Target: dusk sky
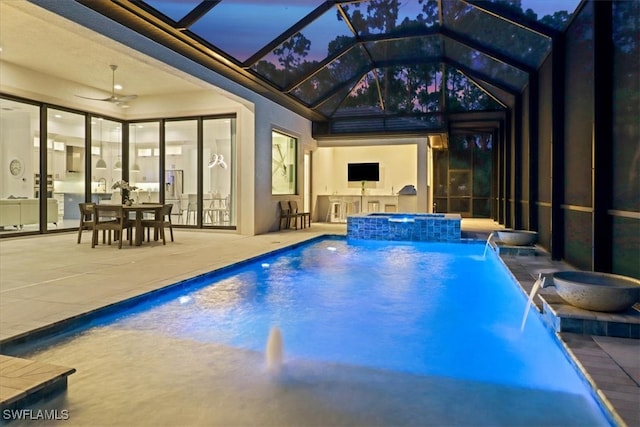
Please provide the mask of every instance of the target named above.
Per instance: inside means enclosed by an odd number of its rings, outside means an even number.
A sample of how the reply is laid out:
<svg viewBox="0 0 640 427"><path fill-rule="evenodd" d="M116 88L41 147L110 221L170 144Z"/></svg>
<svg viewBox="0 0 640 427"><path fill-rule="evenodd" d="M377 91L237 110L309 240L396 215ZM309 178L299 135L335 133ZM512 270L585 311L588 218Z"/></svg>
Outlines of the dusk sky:
<svg viewBox="0 0 640 427"><path fill-rule="evenodd" d="M580 0L522 0L522 7L524 10L531 9L538 14L538 18L541 18L546 15L551 15L557 11L566 10L570 12L574 11L580 2Z"/></svg>
<svg viewBox="0 0 640 427"><path fill-rule="evenodd" d="M189 29L239 60L244 61L261 48L321 4L322 0L272 0L268 1L248 0L224 0ZM344 24L337 22L334 8L304 30L304 35L312 41L310 58L320 58L326 55L327 41L339 35L349 35ZM540 18L560 10L574 11L580 0L522 0L523 9L532 9ZM199 4L201 0L146 0L149 4L177 21L192 8ZM400 20L405 16L414 16L417 12L417 0L403 0Z"/></svg>

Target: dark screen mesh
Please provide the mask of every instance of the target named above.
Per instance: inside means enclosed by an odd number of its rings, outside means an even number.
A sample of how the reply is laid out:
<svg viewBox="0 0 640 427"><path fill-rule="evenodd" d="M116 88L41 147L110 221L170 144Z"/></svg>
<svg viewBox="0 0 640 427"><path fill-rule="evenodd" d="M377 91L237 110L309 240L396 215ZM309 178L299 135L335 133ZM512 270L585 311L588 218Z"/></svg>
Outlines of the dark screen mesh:
<svg viewBox="0 0 640 427"><path fill-rule="evenodd" d="M592 198L592 138L594 99L593 88L594 45L593 40L593 3L587 3L573 21L566 35L565 115L565 144L564 163L565 167L564 196L566 204L581 207L590 207ZM592 240L593 216L591 212L574 210L564 209L564 237L565 259L577 268L591 270L592 266Z"/></svg>
<svg viewBox="0 0 640 427"><path fill-rule="evenodd" d="M552 121L552 61L550 57L540 70L539 79L539 122L538 145L538 201L551 203L551 175Z"/></svg>
<svg viewBox="0 0 640 427"><path fill-rule="evenodd" d="M617 274L626 275L640 279L640 221L632 218L620 218L613 218L613 240L614 242L612 255L613 263L612 271Z"/></svg>
<svg viewBox="0 0 640 427"><path fill-rule="evenodd" d="M538 244L550 251L551 247L551 208L547 206L538 206L538 231L539 235L538 240Z"/></svg>
<svg viewBox="0 0 640 427"><path fill-rule="evenodd" d="M640 14L640 3L636 1L613 2L613 34L614 58L613 103L614 107L613 118L613 142L614 146L613 157L613 205L614 209L640 212L640 79L638 70L640 69L640 32L637 19Z"/></svg>
<svg viewBox="0 0 640 427"><path fill-rule="evenodd" d="M591 149L594 105L593 94L593 22L592 3L587 3L571 25L566 35L566 52L567 74L565 79L566 87L565 130L565 202L570 205L591 206L591 175L592 153Z"/></svg>
<svg viewBox="0 0 640 427"><path fill-rule="evenodd" d="M592 228L592 214L588 212L565 210L565 234L564 238L565 252L565 259L571 264L579 269L588 270L592 270L592 246L593 244L591 232Z"/></svg>
<svg viewBox="0 0 640 427"><path fill-rule="evenodd" d="M640 3L635 1L613 3L613 121L613 209L636 212L640 211L640 129L638 125L640 116L640 32L638 24L640 13ZM633 218L613 217L612 248L613 272L633 277L640 278L640 220Z"/></svg>
<svg viewBox="0 0 640 427"><path fill-rule="evenodd" d="M539 119L537 157L537 167L538 193L537 201L531 201L548 205L551 201L551 181L552 119L552 60L550 56L540 69L539 78L539 109L538 113ZM539 244L549 250L551 249L551 211L550 207L539 204L537 208L538 210L538 222Z"/></svg>
<svg viewBox="0 0 640 427"><path fill-rule="evenodd" d="M531 177L529 170L529 149L531 141L529 139L529 122L528 118L530 117L529 104L529 98L531 95L529 92L529 87L522 93L522 144L520 147L520 164L516 166L518 172L519 170L522 178L520 182L522 195L522 200L529 201L529 180Z"/></svg>

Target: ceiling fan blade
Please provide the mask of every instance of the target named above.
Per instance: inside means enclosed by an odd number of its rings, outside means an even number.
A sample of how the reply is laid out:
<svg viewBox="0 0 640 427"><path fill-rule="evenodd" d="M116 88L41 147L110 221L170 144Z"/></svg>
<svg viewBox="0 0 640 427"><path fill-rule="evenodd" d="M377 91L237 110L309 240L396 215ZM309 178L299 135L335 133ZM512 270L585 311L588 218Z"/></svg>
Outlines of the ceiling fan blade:
<svg viewBox="0 0 640 427"><path fill-rule="evenodd" d="M112 101L112 97L103 98L99 98L87 97L79 95L74 95L77 97L79 97L85 99L99 101Z"/></svg>
<svg viewBox="0 0 640 427"><path fill-rule="evenodd" d="M139 96L136 95L128 95L124 96L115 96L113 100L115 102L126 102L134 100Z"/></svg>
<svg viewBox="0 0 640 427"><path fill-rule="evenodd" d="M119 96L115 94L115 72L119 66L116 65L110 65L112 72L112 77L111 96L104 98L99 98L87 97L79 95L74 95L81 98L90 100L99 101L110 102L123 107L128 107L127 102L137 99L138 95L125 95Z"/></svg>

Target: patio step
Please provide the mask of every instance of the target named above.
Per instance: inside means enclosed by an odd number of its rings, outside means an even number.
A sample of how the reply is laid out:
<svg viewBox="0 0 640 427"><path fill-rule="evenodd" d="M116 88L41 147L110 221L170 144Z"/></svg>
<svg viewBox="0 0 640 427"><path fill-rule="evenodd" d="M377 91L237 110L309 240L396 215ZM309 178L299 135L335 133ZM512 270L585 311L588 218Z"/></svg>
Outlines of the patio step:
<svg viewBox="0 0 640 427"><path fill-rule="evenodd" d="M4 409L20 409L44 397L66 390L67 386L67 377L75 372L75 368L69 368L0 354L0 409L4 414Z"/></svg>

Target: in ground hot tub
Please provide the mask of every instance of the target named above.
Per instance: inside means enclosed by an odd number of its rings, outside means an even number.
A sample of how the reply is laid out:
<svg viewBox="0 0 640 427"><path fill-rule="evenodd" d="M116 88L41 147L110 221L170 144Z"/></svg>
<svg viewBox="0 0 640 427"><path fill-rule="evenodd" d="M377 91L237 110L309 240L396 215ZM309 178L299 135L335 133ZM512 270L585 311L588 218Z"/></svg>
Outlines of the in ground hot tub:
<svg viewBox="0 0 640 427"><path fill-rule="evenodd" d="M347 220L347 237L355 239L403 241L430 241L453 242L461 241L461 216L457 214L402 213L369 213L349 216Z"/></svg>

